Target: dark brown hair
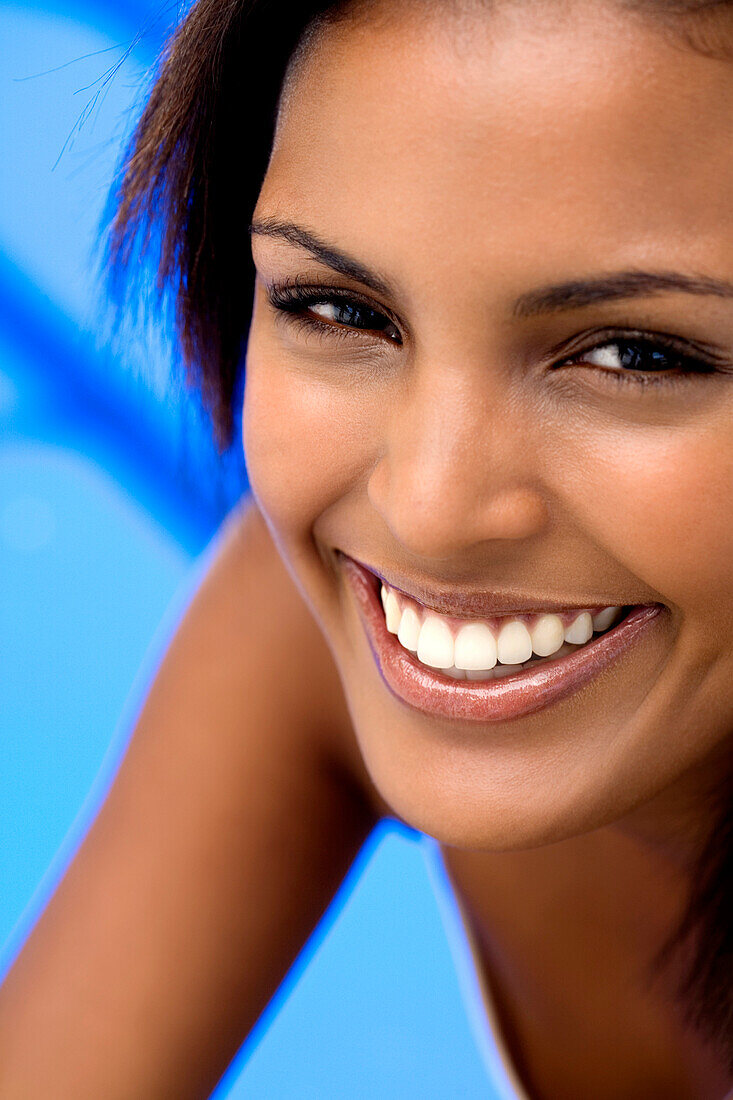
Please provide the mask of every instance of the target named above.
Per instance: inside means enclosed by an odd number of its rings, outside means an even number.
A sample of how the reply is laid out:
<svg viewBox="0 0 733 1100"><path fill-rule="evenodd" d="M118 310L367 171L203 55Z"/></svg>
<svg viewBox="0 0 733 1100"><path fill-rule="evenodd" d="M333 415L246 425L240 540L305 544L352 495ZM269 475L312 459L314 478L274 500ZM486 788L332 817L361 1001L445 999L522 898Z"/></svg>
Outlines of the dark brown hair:
<svg viewBox="0 0 733 1100"><path fill-rule="evenodd" d="M116 195L116 212L109 236L109 262L114 275L127 279L151 253L157 273L157 294L171 296L183 365L191 382L196 383L211 414L220 448L230 443L233 422L232 401L243 365L253 292L253 273L249 255L248 226L268 164L281 88L291 59L317 28L366 4L268 0L198 0L172 37L160 58L155 82L127 152ZM721 777L716 823L698 854L688 905L680 923L657 956L660 967L678 950L691 960L676 991L689 1022L726 1054L733 1074L733 769ZM722 10L732 11L733 0L618 0L630 13L671 25L684 43L715 54L729 37L705 18Z"/></svg>
<svg viewBox="0 0 733 1100"><path fill-rule="evenodd" d="M254 287L247 230L268 162L279 95L285 70L308 24L335 6L325 2L284 3L280 0L199 0L172 36L159 61L155 82L126 154L107 248L113 298L121 299L146 258L153 257L160 304L166 295L173 307L175 331L188 380L197 386L212 418L217 441L222 449L230 442L233 424L232 403L242 365Z"/></svg>

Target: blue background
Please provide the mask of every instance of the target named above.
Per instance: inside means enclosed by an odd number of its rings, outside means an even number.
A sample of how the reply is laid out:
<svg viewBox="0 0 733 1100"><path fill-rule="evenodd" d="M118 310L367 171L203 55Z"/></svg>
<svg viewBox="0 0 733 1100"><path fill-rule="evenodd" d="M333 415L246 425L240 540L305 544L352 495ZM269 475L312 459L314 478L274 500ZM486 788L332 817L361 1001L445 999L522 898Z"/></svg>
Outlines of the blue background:
<svg viewBox="0 0 733 1100"><path fill-rule="evenodd" d="M110 781L150 678L195 582L198 559L227 509L245 488L240 454L218 457L198 409L169 371L165 338L127 333L113 345L107 338L108 314L95 270L99 227L121 146L140 106L154 57L175 10L139 0L0 5L0 525L0 916L1 970L7 968L83 834ZM462 997L456 948L418 837L386 825L374 833L330 909L215 1093L217 1097L413 1098L486 1097L490 1091L480 1048Z"/></svg>

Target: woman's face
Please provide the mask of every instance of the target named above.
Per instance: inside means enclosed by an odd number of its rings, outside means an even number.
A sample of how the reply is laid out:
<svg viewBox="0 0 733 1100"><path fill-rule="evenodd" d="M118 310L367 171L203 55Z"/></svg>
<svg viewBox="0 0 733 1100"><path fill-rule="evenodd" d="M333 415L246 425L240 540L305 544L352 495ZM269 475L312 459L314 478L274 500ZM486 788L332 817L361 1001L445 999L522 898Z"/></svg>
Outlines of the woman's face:
<svg viewBox="0 0 733 1100"><path fill-rule="evenodd" d="M246 370L244 441L253 491L283 554L320 623L337 663L365 763L377 788L398 816L449 844L489 849L546 843L620 819L665 833L719 773L733 727L733 67L695 52L654 25L598 4L518 4L431 17L417 4L384 4L327 32L296 77L282 112L273 154L255 213L252 246L258 275ZM584 645L504 677L458 679L434 666L467 626L461 651L490 664L492 639L510 666L520 661L527 634L578 618L581 610L619 606L632 616ZM398 617L412 611L400 641L385 626L376 576L394 586ZM432 624L415 656L416 634L428 618Z"/></svg>

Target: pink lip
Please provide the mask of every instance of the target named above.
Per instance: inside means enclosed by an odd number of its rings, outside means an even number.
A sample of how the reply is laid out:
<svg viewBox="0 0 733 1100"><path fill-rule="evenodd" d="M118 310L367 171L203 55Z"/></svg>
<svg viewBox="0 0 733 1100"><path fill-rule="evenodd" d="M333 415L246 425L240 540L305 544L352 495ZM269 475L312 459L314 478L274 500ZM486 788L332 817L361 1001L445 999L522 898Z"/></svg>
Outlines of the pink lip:
<svg viewBox="0 0 733 1100"><path fill-rule="evenodd" d="M454 680L422 665L407 652L387 629L377 590L377 579L353 559L343 556L343 565L353 591L375 660L386 685L398 698L421 711L438 717L488 722L505 720L533 713L574 693L595 678L623 653L632 647L659 617L664 609L658 604L641 606L633 609L618 625L569 655L521 672L484 683Z"/></svg>

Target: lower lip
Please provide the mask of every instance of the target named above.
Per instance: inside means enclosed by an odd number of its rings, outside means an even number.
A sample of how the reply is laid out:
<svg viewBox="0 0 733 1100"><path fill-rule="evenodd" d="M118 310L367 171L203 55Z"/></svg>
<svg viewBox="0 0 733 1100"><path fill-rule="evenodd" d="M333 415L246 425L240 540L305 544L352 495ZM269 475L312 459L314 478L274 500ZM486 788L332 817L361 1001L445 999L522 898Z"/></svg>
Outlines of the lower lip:
<svg viewBox="0 0 733 1100"><path fill-rule="evenodd" d="M383 610L377 593L375 576L351 559L343 556L344 567L352 588L376 663L387 686L399 699L417 709L437 717L485 722L506 720L531 714L573 694L596 678L616 660L641 640L659 618L664 608L659 604L636 607L616 626L568 656L544 662L537 667L484 683L454 680L417 662L387 629Z"/></svg>

